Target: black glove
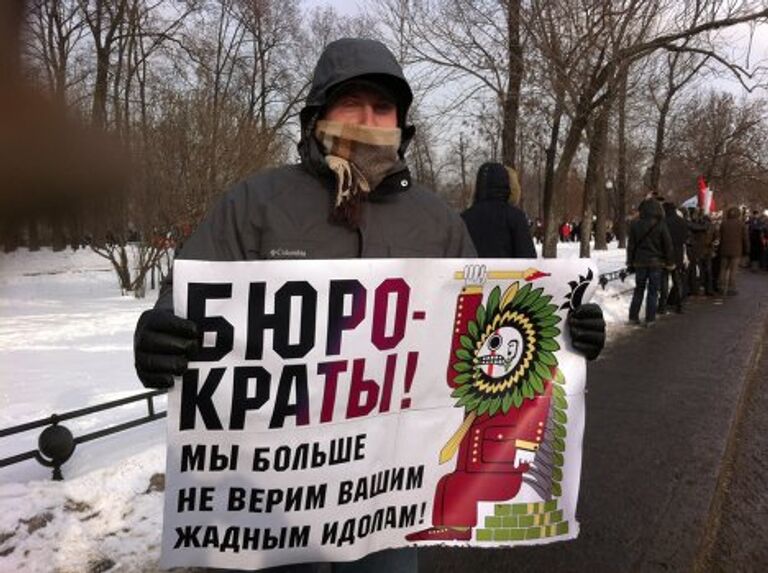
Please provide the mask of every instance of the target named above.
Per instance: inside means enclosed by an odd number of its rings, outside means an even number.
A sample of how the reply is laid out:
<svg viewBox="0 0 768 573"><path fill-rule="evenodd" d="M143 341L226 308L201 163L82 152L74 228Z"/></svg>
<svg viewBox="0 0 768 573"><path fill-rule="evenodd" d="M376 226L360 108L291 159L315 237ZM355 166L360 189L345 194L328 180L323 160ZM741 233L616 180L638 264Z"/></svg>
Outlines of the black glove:
<svg viewBox="0 0 768 573"><path fill-rule="evenodd" d="M594 360L600 353L604 346L606 337L605 333L606 325L600 306L594 303L585 303L574 309L568 316L567 320L573 347L580 352L589 360Z"/></svg>
<svg viewBox="0 0 768 573"><path fill-rule="evenodd" d="M138 321L134 336L134 355L136 372L143 385L149 388L168 388L173 385L174 375L181 375L187 368L189 360L198 350L199 346L197 328L195 322L177 317L171 311L159 309L151 309L142 313Z"/></svg>

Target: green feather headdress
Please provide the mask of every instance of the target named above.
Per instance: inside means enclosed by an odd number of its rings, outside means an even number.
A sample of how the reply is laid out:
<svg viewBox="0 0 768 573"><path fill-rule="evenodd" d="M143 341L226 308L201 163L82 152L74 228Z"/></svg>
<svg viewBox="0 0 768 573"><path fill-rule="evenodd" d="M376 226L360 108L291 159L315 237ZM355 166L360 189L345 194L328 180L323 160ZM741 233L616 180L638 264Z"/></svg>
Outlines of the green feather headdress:
<svg viewBox="0 0 768 573"><path fill-rule="evenodd" d="M555 304L551 304L552 296L544 294L543 288L534 288L527 282L521 289L516 281L501 296L501 289L497 286L492 291L485 306L481 304L477 309L475 319L469 322L467 332L460 337L461 347L454 352L458 361L454 365L455 374L453 381L458 385L451 395L457 399L456 406L465 408L467 413L495 415L499 411L506 413L514 406L519 408L524 399L531 399L544 392L544 381L553 378L553 370L558 364L555 353L560 347L554 338L561 333L557 325L561 320ZM492 335L506 326L517 330L522 340L522 347L517 362L502 378L493 378L484 371L478 354Z"/></svg>

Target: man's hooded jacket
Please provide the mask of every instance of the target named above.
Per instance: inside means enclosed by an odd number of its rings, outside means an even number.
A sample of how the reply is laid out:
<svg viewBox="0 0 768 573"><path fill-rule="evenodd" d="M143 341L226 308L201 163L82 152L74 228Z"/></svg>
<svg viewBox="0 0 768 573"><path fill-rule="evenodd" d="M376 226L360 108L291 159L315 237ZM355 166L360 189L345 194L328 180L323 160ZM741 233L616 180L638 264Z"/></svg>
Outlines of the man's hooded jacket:
<svg viewBox="0 0 768 573"><path fill-rule="evenodd" d="M663 206L654 197L643 200L639 207L639 219L633 222L630 228L627 249L627 267L635 267L660 268L674 264L674 252L671 237L665 221Z"/></svg>
<svg viewBox="0 0 768 573"><path fill-rule="evenodd" d="M690 237L690 232L688 224L677 212L675 205L670 202L665 202L663 206L665 213L665 221L671 237L673 248L675 264L679 269L683 269L685 246Z"/></svg>
<svg viewBox="0 0 768 573"><path fill-rule="evenodd" d="M510 190L510 183L507 169L499 163L484 163L478 171L474 204L462 213L463 218L479 256L483 258L536 258L536 253L525 214L519 209L509 204Z"/></svg>
<svg viewBox="0 0 768 573"><path fill-rule="evenodd" d="M226 261L269 259L333 259L354 258L475 257L475 250L461 220L435 193L413 182L402 158L415 130L404 122L412 98L411 91L399 65L389 50L380 42L362 39L341 39L328 45L317 63L310 91L301 114L301 137L298 147L301 160L299 164L272 168L256 173L227 192L208 214L180 251L179 259ZM354 229L329 222L336 189L334 177L313 134L315 125L338 88L349 80L374 83L391 92L397 103L399 124L402 130L402 143L399 150L400 162L366 198L359 227ZM166 280L157 307L172 308L171 282Z"/></svg>

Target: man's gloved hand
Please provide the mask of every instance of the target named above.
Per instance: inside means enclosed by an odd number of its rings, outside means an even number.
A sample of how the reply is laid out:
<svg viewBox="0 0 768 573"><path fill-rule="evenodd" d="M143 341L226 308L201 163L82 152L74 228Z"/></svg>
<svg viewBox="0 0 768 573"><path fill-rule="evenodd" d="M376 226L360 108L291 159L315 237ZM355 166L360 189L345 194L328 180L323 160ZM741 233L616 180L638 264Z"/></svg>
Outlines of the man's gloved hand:
<svg viewBox="0 0 768 573"><path fill-rule="evenodd" d="M605 332L606 326L600 306L594 303L585 303L574 309L568 316L567 320L573 347L580 352L589 360L594 360L599 355L605 344Z"/></svg>
<svg viewBox="0 0 768 573"><path fill-rule="evenodd" d="M142 313L138 321L134 336L134 355L136 372L143 385L149 388L168 388L173 385L174 375L181 375L187 368L189 360L198 350L199 346L197 328L195 322L177 317L171 311L159 309L151 309Z"/></svg>

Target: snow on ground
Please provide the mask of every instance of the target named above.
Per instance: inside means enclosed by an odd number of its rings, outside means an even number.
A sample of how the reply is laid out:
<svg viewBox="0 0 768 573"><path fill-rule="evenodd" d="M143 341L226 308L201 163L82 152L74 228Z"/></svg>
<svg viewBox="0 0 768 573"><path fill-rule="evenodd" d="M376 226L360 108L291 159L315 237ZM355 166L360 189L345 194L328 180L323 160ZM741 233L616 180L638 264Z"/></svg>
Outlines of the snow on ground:
<svg viewBox="0 0 768 573"><path fill-rule="evenodd" d="M58 252L22 250L0 256L0 429L142 392L132 366L132 333L139 314L154 303L156 292L141 300L122 296L109 262L87 250ZM164 470L165 423L155 422L78 446L72 458L63 466L64 482L50 482L50 470L30 460L0 470L0 572L148 572L157 570L162 516L162 474ZM609 329L609 340L624 334L632 277L624 283L615 280L596 292L594 300L602 306ZM75 436L145 415L147 406L138 403L65 423ZM36 448L39 429L0 439L0 459ZM626 251L613 245L606 251L592 253L601 274L622 268ZM578 244L560 244L559 257L578 257ZM157 403L158 410L166 408L162 397Z"/></svg>

